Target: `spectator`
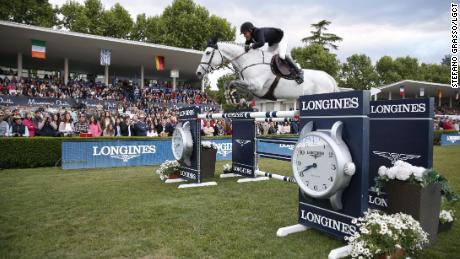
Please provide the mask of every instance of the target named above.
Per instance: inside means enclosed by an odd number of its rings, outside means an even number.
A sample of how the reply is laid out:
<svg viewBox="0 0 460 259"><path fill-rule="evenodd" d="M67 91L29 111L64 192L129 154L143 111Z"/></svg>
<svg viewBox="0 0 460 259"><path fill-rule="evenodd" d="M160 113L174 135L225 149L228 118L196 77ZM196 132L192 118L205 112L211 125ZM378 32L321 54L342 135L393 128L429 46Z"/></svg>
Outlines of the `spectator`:
<svg viewBox="0 0 460 259"><path fill-rule="evenodd" d="M279 127L279 133L282 134L288 134L292 131L291 130L290 126L288 122L284 122L283 125L284 126Z"/></svg>
<svg viewBox="0 0 460 259"><path fill-rule="evenodd" d="M150 137L158 137L158 134L154 126L153 125L152 123L149 127L149 128L147 132L147 136Z"/></svg>
<svg viewBox="0 0 460 259"><path fill-rule="evenodd" d="M29 137L33 137L35 136L36 126L33 121L32 117L32 113L28 113L30 112L26 113L26 117L23 121L24 126L27 127L29 135Z"/></svg>
<svg viewBox="0 0 460 259"><path fill-rule="evenodd" d="M214 134L214 129L215 128L211 127L210 121L207 121L205 127L203 129L204 135L207 136L213 136Z"/></svg>
<svg viewBox="0 0 460 259"><path fill-rule="evenodd" d="M70 113L66 112L65 112L62 120L59 125L59 133L63 135L64 136L72 136L74 133L74 129Z"/></svg>
<svg viewBox="0 0 460 259"><path fill-rule="evenodd" d="M121 136L121 129L120 125L122 121L120 117L117 117L115 120L114 131L115 129L115 136Z"/></svg>
<svg viewBox="0 0 460 259"><path fill-rule="evenodd" d="M55 116L52 117L48 114L47 114L43 117L45 117L38 125L38 135L43 136L54 137L58 135L58 126L57 121L53 119L53 117L56 118Z"/></svg>
<svg viewBox="0 0 460 259"><path fill-rule="evenodd" d="M214 128L214 135L217 136L221 136L225 135L225 128L224 121L222 120L218 120Z"/></svg>
<svg viewBox="0 0 460 259"><path fill-rule="evenodd" d="M172 136L174 130L174 126L173 126L170 118L168 118L167 117L166 122L164 129L164 132L167 133L167 136Z"/></svg>
<svg viewBox="0 0 460 259"><path fill-rule="evenodd" d="M108 136L112 137L115 136L115 130L113 126L113 124L109 123L111 124L108 124L106 128L103 131L103 136Z"/></svg>
<svg viewBox="0 0 460 259"><path fill-rule="evenodd" d="M3 112L4 111L0 111L0 137L5 137L9 135L10 126L7 121L8 119Z"/></svg>
<svg viewBox="0 0 460 259"><path fill-rule="evenodd" d="M134 116L133 119L134 123L133 128L133 136L147 136L148 126L144 123L142 119L144 119L144 115L139 116L141 117L140 121L137 116Z"/></svg>
<svg viewBox="0 0 460 259"><path fill-rule="evenodd" d="M97 120L95 116L93 116L95 115L91 116L89 124L89 130L93 137L100 137L102 133L102 130L100 124Z"/></svg>
<svg viewBox="0 0 460 259"><path fill-rule="evenodd" d="M276 134L277 132L277 128L275 123L274 122L270 122L268 132L268 134Z"/></svg>
<svg viewBox="0 0 460 259"><path fill-rule="evenodd" d="M18 137L27 136L26 132L27 128L23 125L22 120L20 116L16 116L13 118L13 122L11 128L11 133L13 137Z"/></svg>
<svg viewBox="0 0 460 259"><path fill-rule="evenodd" d="M131 121L129 116L127 114L124 118L124 121L120 122L120 135L123 136L131 136Z"/></svg>
<svg viewBox="0 0 460 259"><path fill-rule="evenodd" d="M154 122L154 126L156 130L157 133L159 133L163 132L163 127L160 120L159 119L155 119Z"/></svg>
<svg viewBox="0 0 460 259"><path fill-rule="evenodd" d="M84 133L88 133L89 127L88 128L88 123L86 121L86 115L84 114L80 114L79 117L79 121L75 123L74 127L75 131L77 134Z"/></svg>

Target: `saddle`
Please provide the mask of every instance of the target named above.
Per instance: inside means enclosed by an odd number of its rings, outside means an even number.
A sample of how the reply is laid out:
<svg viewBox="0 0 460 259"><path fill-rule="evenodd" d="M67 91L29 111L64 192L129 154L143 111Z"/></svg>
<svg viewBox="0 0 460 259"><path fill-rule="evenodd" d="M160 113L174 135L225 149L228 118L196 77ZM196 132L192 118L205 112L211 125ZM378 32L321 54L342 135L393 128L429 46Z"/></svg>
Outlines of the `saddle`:
<svg viewBox="0 0 460 259"><path fill-rule="evenodd" d="M277 54L272 57L270 64L271 69L275 76L283 78L289 80L295 80L297 76L297 74L296 69L289 65L289 63L284 60L280 58L278 54Z"/></svg>

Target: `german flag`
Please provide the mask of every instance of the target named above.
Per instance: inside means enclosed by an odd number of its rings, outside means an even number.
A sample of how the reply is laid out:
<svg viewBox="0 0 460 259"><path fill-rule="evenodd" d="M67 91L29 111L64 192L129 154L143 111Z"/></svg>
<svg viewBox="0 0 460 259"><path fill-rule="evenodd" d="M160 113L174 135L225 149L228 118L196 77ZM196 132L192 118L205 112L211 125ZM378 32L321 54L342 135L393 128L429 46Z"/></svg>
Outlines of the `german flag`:
<svg viewBox="0 0 460 259"><path fill-rule="evenodd" d="M157 71L163 71L164 69L164 57L162 56L156 56L155 59L155 66Z"/></svg>
<svg viewBox="0 0 460 259"><path fill-rule="evenodd" d="M45 41L38 40L32 39L32 57L34 58L45 59L46 57L46 52Z"/></svg>

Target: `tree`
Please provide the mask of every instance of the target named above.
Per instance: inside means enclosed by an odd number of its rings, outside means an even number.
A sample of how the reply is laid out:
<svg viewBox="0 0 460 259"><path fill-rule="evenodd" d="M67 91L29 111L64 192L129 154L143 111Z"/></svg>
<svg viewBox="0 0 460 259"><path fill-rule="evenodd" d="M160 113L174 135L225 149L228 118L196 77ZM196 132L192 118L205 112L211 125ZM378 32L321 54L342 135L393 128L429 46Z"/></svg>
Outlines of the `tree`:
<svg viewBox="0 0 460 259"><path fill-rule="evenodd" d="M393 83L401 80L401 76L397 73L396 65L393 60L390 56L384 56L378 60L376 64L376 71L379 77L379 83L384 85Z"/></svg>
<svg viewBox="0 0 460 259"><path fill-rule="evenodd" d="M147 39L147 35L148 31L149 21L145 14L143 13L137 15L136 22L133 24L130 35L130 39L145 42Z"/></svg>
<svg viewBox="0 0 460 259"><path fill-rule="evenodd" d="M84 7L83 12L89 22L88 25L87 32L91 34L98 35L103 35L103 34L105 27L103 26L104 22L103 20L104 18L104 8L100 0L86 0L84 3Z"/></svg>
<svg viewBox="0 0 460 259"><path fill-rule="evenodd" d="M0 19L9 21L31 25L41 26L46 27L52 27L57 24L57 19L56 14L57 12L47 0L1 0L0 3Z"/></svg>
<svg viewBox="0 0 460 259"><path fill-rule="evenodd" d="M133 26L133 22L130 15L128 11L122 7L118 2L109 10L104 12L102 22L103 20L103 33L102 31L103 36L108 36L118 38L128 38Z"/></svg>
<svg viewBox="0 0 460 259"><path fill-rule="evenodd" d="M75 1L68 1L62 5L59 11L62 15L62 19L60 23L62 27L69 29L70 31L88 33L88 29L90 21L86 16L84 12L84 6L79 3Z"/></svg>
<svg viewBox="0 0 460 259"><path fill-rule="evenodd" d="M378 82L378 76L373 66L369 57L363 54L355 54L347 58L347 62L342 65L341 75L341 79L339 83L340 87L344 87L358 89L369 89L376 86Z"/></svg>
<svg viewBox="0 0 460 259"><path fill-rule="evenodd" d="M207 39L215 35L220 36L220 40L234 40L235 36L236 28L232 27L227 20L214 16L210 16L208 11L204 7L197 5L191 0L174 0L171 6L166 7L162 15L151 21L152 26L149 26L148 41L155 43L178 47L202 50L206 48L207 44Z"/></svg>
<svg viewBox="0 0 460 259"><path fill-rule="evenodd" d="M331 47L337 51L338 47L335 43L343 40L342 38L334 34L328 33L324 33L324 31L328 31L327 26L331 24L331 22L326 20L321 20L321 21L315 24L311 24L311 27L315 28L317 30L311 32L312 35L304 38L303 37L302 41L308 44L317 44L328 50L327 46Z"/></svg>
<svg viewBox="0 0 460 259"><path fill-rule="evenodd" d="M434 64L428 64L422 63L418 69L419 80L438 83L449 84L450 84L450 67L444 65Z"/></svg>
<svg viewBox="0 0 460 259"><path fill-rule="evenodd" d="M419 63L417 58L413 58L409 56L405 56L407 57L400 57L396 58L394 62L396 71L400 76L402 80L410 79L415 80L419 77L418 72Z"/></svg>
<svg viewBox="0 0 460 259"><path fill-rule="evenodd" d="M331 76L336 77L340 67L340 63L335 54L331 53L320 45L316 44L311 44L304 47L296 47L291 50L292 57L300 64L302 68L311 69L315 69L324 71L331 75Z"/></svg>

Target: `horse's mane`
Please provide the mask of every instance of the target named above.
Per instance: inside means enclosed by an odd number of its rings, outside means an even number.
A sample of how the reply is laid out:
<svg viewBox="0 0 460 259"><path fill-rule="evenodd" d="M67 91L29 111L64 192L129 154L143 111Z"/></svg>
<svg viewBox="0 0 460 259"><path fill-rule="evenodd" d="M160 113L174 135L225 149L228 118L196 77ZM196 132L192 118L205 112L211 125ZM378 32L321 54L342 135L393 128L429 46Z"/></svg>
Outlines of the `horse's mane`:
<svg viewBox="0 0 460 259"><path fill-rule="evenodd" d="M244 43L240 43L231 41L221 41L217 43L220 44L218 43L227 44L235 45L240 47L244 47L245 45Z"/></svg>

